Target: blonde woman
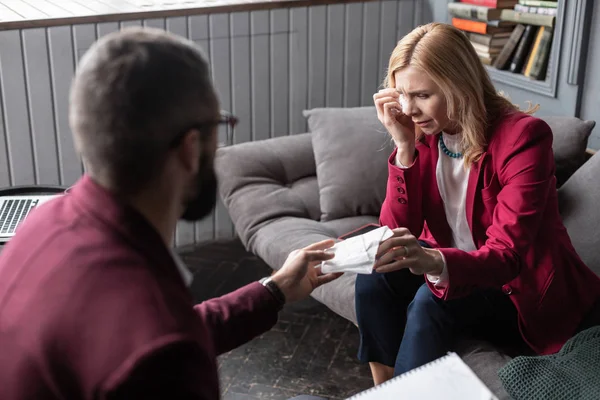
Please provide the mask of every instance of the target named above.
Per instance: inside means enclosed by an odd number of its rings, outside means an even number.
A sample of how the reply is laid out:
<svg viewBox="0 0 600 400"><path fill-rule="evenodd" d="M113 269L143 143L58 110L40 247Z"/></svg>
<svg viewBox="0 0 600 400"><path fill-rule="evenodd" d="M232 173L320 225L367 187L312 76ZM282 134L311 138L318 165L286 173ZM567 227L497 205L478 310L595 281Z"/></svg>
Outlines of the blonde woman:
<svg viewBox="0 0 600 400"><path fill-rule="evenodd" d="M378 115L397 147L388 160L389 175L386 198L381 210L380 223L394 229L395 235L380 245L374 274L359 275L356 282L356 307L361 336L360 361L369 362L376 384L442 356L451 349L459 337L472 334L497 343L504 342L541 354L555 353L576 332L600 322L597 311L600 293L600 280L577 256L559 216L552 146L552 132L544 121L522 112L496 91L469 41L463 33L449 25L433 23L415 29L401 40L391 54L385 88L373 96Z"/></svg>

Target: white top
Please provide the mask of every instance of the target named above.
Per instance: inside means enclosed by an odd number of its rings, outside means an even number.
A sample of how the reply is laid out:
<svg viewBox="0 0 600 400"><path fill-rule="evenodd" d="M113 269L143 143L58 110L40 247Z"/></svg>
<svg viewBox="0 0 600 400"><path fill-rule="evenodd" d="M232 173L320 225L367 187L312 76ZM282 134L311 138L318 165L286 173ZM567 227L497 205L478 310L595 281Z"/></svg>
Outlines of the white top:
<svg viewBox="0 0 600 400"><path fill-rule="evenodd" d="M452 232L452 246L459 249L467 252L476 250L466 216L466 198L469 170L464 167L464 163L462 158L453 158L445 154L441 147L441 143L438 142L439 155L436 167L436 179L440 194L444 204L444 209L448 224ZM460 136L442 133L443 140L448 150L455 153L460 151ZM449 277L445 266L446 262L441 251L440 253L444 261L444 268L440 276L435 276L427 275L428 280L440 288L447 286ZM396 156L396 166L403 168L408 168L401 164Z"/></svg>

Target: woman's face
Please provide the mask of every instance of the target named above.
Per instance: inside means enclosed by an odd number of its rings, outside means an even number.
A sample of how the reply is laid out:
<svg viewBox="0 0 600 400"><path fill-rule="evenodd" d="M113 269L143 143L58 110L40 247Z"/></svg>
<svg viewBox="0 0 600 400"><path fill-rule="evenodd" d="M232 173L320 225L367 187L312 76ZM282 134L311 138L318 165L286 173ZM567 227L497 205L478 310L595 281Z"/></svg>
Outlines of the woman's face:
<svg viewBox="0 0 600 400"><path fill-rule="evenodd" d="M447 133L453 133L451 127L450 121L447 116L447 106L445 98L437 84L425 73L421 70L411 66L396 72L394 76L396 84L396 89L401 93L401 102L404 114L410 117L415 124L419 126L423 133L430 135L444 131Z"/></svg>

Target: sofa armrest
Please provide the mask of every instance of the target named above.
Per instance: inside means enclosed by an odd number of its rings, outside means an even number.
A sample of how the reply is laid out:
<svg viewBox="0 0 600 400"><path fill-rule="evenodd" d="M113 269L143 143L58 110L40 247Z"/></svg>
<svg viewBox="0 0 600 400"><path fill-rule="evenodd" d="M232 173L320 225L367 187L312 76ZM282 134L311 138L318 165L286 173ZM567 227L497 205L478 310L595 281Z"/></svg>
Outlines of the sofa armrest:
<svg viewBox="0 0 600 400"><path fill-rule="evenodd" d="M291 136L280 137L219 148L216 155L215 165L219 182L219 193L228 211L237 232L242 242L247 248L258 228L281 217L296 217L316 220L320 218L319 194L316 176L316 169L310 132Z"/></svg>

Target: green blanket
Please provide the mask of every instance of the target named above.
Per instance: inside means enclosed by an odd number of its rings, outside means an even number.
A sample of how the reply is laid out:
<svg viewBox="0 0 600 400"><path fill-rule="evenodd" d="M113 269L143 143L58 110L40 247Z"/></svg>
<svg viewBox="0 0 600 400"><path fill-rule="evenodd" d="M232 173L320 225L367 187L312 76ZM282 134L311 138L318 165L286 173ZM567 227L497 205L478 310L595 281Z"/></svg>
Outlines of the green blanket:
<svg viewBox="0 0 600 400"><path fill-rule="evenodd" d="M583 399L600 400L600 325L583 331L569 340L558 353L546 356L519 356L507 363L498 373L502 383L509 395L516 400Z"/></svg>

